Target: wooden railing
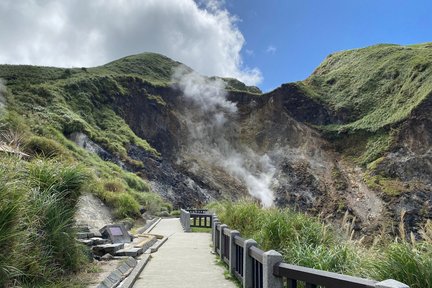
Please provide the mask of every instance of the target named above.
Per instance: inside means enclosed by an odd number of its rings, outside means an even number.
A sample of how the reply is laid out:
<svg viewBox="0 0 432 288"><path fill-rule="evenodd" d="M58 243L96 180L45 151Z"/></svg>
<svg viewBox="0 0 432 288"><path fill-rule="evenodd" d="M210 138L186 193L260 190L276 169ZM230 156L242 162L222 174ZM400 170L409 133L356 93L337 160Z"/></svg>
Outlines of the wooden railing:
<svg viewBox="0 0 432 288"><path fill-rule="evenodd" d="M188 212L192 214L208 214L208 210L206 209L184 209ZM210 214L208 215L213 215L211 214Z"/></svg>
<svg viewBox="0 0 432 288"><path fill-rule="evenodd" d="M380 282L372 280L355 277L283 263L283 258L281 254L273 250L268 251L264 251L258 248L256 242L252 239L243 239L238 231L232 230L218 220L217 216L213 215L212 234L214 251L228 265L230 273L236 277L241 282L243 287L251 288L280 288L284 287L293 288L299 287L314 288L318 287L325 288L410 288L407 285L391 279Z"/></svg>
<svg viewBox="0 0 432 288"><path fill-rule="evenodd" d="M196 214L190 213L191 222L190 227L213 228L212 227L212 219L213 215L211 214Z"/></svg>
<svg viewBox="0 0 432 288"><path fill-rule="evenodd" d="M212 228L213 220L213 214L207 213L207 210L201 209L193 209L184 210L186 209L181 209L180 219L184 230L187 232L190 232L192 227L208 228Z"/></svg>

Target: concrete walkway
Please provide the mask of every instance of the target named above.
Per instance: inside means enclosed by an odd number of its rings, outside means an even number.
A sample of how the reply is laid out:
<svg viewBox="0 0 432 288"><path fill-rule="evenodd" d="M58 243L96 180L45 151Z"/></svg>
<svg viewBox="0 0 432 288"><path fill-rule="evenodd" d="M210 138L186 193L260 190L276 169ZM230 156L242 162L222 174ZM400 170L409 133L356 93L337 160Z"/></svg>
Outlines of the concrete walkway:
<svg viewBox="0 0 432 288"><path fill-rule="evenodd" d="M224 278L224 268L216 265L216 259L215 255L211 254L211 237L210 233L184 233L180 223L179 219L162 219L156 227L150 232L154 234L161 234L169 237L166 243L155 253L153 253L150 261L146 266L133 287L139 288L142 287L150 288L169 287L188 287L186 288L201 287L216 288L223 287L236 288L235 284Z"/></svg>

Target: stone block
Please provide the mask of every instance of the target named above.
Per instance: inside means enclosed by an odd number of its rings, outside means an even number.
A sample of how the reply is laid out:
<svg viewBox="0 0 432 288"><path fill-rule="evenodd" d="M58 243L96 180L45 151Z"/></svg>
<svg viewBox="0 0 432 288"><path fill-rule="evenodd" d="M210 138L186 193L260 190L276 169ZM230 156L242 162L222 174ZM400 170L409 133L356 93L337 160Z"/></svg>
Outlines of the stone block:
<svg viewBox="0 0 432 288"><path fill-rule="evenodd" d="M92 248L92 252L96 255L100 256L104 255L108 253L112 255L115 255L117 251L118 251L124 248L124 244L122 243L119 243L115 244L108 244L93 246Z"/></svg>
<svg viewBox="0 0 432 288"><path fill-rule="evenodd" d="M102 238L102 234L97 230L91 230L91 233L95 234L94 235L94 237Z"/></svg>
<svg viewBox="0 0 432 288"><path fill-rule="evenodd" d="M132 268L136 266L137 264L137 260L131 257L129 257L125 262L128 266Z"/></svg>
<svg viewBox="0 0 432 288"><path fill-rule="evenodd" d="M113 283L117 283L121 282L121 281L123 278L123 276L121 272L117 270L114 270L114 271L110 273L108 277Z"/></svg>
<svg viewBox="0 0 432 288"><path fill-rule="evenodd" d="M78 241L79 242L85 245L90 246L94 245L94 241L91 239L77 239Z"/></svg>
<svg viewBox="0 0 432 288"><path fill-rule="evenodd" d="M88 239L93 241L92 245L100 245L109 244L111 240L97 237L92 237L94 238Z"/></svg>
<svg viewBox="0 0 432 288"><path fill-rule="evenodd" d="M115 286L117 284L111 280L111 279L107 277L108 278L105 278L102 282L103 286L104 284L105 286L110 288Z"/></svg>
<svg viewBox="0 0 432 288"><path fill-rule="evenodd" d="M127 275L131 269L126 263L124 263L117 268L119 272L120 271L123 275Z"/></svg>
<svg viewBox="0 0 432 288"><path fill-rule="evenodd" d="M118 250L115 254L115 256L124 256L137 257L139 255L143 254L143 249L141 248L125 248L127 249L122 249Z"/></svg>
<svg viewBox="0 0 432 288"><path fill-rule="evenodd" d="M102 235L103 238L110 239L112 243L129 243L132 241L132 237L131 237L123 224L110 224L112 225L107 225L102 228L99 230Z"/></svg>
<svg viewBox="0 0 432 288"><path fill-rule="evenodd" d="M79 232L76 234L76 238L79 239L87 239L88 237L88 233L86 232Z"/></svg>

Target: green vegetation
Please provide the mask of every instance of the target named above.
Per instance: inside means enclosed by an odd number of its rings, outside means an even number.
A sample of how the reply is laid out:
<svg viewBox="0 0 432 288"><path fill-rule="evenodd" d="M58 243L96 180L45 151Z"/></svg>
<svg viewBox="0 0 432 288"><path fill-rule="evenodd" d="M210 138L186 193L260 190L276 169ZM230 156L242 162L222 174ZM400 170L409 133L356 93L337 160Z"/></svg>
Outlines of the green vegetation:
<svg viewBox="0 0 432 288"><path fill-rule="evenodd" d="M82 166L74 164L65 164L57 160L49 160L38 158L28 162L15 157L2 155L0 159L0 180L2 184L0 191L1 198L0 207L0 244L2 248L0 252L0 286L4 286L12 281L17 281L25 286L35 287L35 283L56 282L57 278L79 270L87 261L85 248L79 245L75 240L74 215L78 198L88 179L88 173Z"/></svg>
<svg viewBox="0 0 432 288"><path fill-rule="evenodd" d="M360 260L357 256L352 246L347 242L342 242L330 228L322 223L316 218L292 211L288 209L283 210L273 209L262 209L254 202L243 201L238 203L226 202L215 204L211 204L209 207L216 210L217 214L223 223L241 232L243 238L251 238L257 241L263 250L268 250L273 249L282 252L285 260L295 264L314 268L343 273L353 271Z"/></svg>
<svg viewBox="0 0 432 288"><path fill-rule="evenodd" d="M7 113L3 113L0 122L2 129L22 135L23 140L20 149L29 155L50 158L59 158L63 161L77 161L89 169L91 181L88 191L96 194L114 209L116 216L120 218L138 216L141 206L155 214L167 208L162 199L150 192L148 184L135 174L127 172L111 162L102 161L97 155L79 147L67 137L74 133L80 133L106 150L116 162L120 161L137 170L145 164L129 157L127 151L128 145L135 145L156 156L160 154L145 140L136 135L122 117L122 111L116 111L116 100L125 98L135 88L129 87L129 83L137 83L151 87L162 85L169 85L171 70L177 63L161 55L148 53L124 58L100 67L88 69L67 69L48 67L38 67L22 65L0 65L0 78L6 79L7 89L4 95L7 100ZM164 101L162 97L148 94L150 101L154 101L162 105Z"/></svg>
<svg viewBox="0 0 432 288"><path fill-rule="evenodd" d="M286 209L261 209L256 203L245 200L236 203L228 202L211 203L208 207L215 210L220 220L231 228L241 231L242 237L255 239L263 250L273 249L282 253L286 262L298 265L335 272L370 278L378 280L393 279L406 283L412 288L431 287L432 283L432 232L432 226L429 222L422 231L424 240L415 240L413 234L409 242L404 238L391 242L383 238L377 238L373 246L365 246L361 242L350 239L351 232L349 228L344 231L337 230L323 223L320 219ZM344 227L352 226L344 223ZM401 236L406 232L401 231Z"/></svg>
<svg viewBox="0 0 432 288"><path fill-rule="evenodd" d="M378 45L360 49L340 52L329 55L307 80L297 84L306 94L341 114L346 115L346 122L319 127L331 140L335 141L339 151L359 164L365 165L384 155L391 147L398 131L394 130L400 122L408 118L414 110L420 106L432 94L432 47L430 43L410 46L386 45Z"/></svg>
<svg viewBox="0 0 432 288"><path fill-rule="evenodd" d="M117 109L116 101L126 99L128 95L135 92L135 84L152 88L169 85L171 70L175 62L157 54L143 54L120 60L100 67L87 69L69 69L20 65L0 65L0 78L6 80L7 89L1 93L7 100L6 110L0 112L0 144L5 145L16 152L16 156L0 151L0 179L2 184L0 188L0 234L0 287L13 283L26 287L57 287L82 286L73 275L80 270L87 269L88 258L86 249L77 244L73 227L73 217L80 192L89 192L96 195L112 208L116 217L120 219L137 218L142 208L151 214L170 213L173 208L159 196L151 192L148 184L136 174L124 170L112 162L102 160L97 154L82 148L70 140L73 133L80 133L107 151L114 162L122 162L137 171L145 164L129 157L127 151L129 145L134 145L156 156L160 155L148 142L135 134L123 118L123 112ZM143 93L143 97L160 105L166 104L161 96ZM133 59L144 65L157 65L146 67L134 67ZM19 160L18 155L26 157Z"/></svg>
<svg viewBox="0 0 432 288"><path fill-rule="evenodd" d="M376 261L370 263L371 271L371 276L377 279L399 279L413 288L418 287L432 287L432 245L423 243L418 244L398 243L392 243L383 252L383 254L378 256Z"/></svg>
<svg viewBox="0 0 432 288"><path fill-rule="evenodd" d="M147 81L160 85L166 86L170 84L173 69L182 64L162 55L153 53L144 53L125 57L107 64L103 66L89 69L90 73L96 71L99 73L101 72L105 73L109 72L119 74L129 74L141 77Z"/></svg>
<svg viewBox="0 0 432 288"><path fill-rule="evenodd" d="M209 233L211 232L211 228L197 227L192 227L191 230L192 232L201 233Z"/></svg>
<svg viewBox="0 0 432 288"><path fill-rule="evenodd" d="M7 129L0 133L0 143L5 144L18 153L22 149L31 156L28 161L0 151L0 198L0 244L2 248L0 252L0 287L13 282L26 287L80 287L85 285L71 275L88 267L89 263L88 252L85 247L78 245L75 239L74 216L77 201L81 192L90 192L97 195L113 208L116 216L121 219L139 216L141 207L154 214L171 209L170 205L164 202L160 196L150 192L148 184L136 175L125 171L113 163L103 161L96 155L76 146L61 134L52 133L53 139L34 135L22 118L9 114L0 121L0 126ZM11 127L24 127L25 134L14 131Z"/></svg>
<svg viewBox="0 0 432 288"><path fill-rule="evenodd" d="M365 48L341 52L330 55L325 60L305 82L308 87L315 92L312 96L329 105L337 111L345 110L351 112L352 120L347 124L335 126L331 129L338 131L348 131L363 130L374 132L382 128L406 119L412 111L429 96L432 91L432 49L430 43L416 46L378 45Z"/></svg>
<svg viewBox="0 0 432 288"><path fill-rule="evenodd" d="M223 78L223 79L226 84L226 89L230 91L246 92L252 94L262 94L262 92L258 87L252 86L247 86L243 83L233 78Z"/></svg>

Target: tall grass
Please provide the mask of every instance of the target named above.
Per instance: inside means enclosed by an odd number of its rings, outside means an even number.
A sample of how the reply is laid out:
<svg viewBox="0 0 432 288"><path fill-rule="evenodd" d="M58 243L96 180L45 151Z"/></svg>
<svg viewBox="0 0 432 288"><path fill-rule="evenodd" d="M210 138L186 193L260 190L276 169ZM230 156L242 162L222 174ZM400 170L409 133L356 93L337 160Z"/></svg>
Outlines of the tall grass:
<svg viewBox="0 0 432 288"><path fill-rule="evenodd" d="M320 222L319 219L287 209L261 209L258 204L245 200L235 203L230 202L214 203L210 204L209 208L214 209L222 221L229 226L240 231L243 237L255 239L263 250L273 249L282 253L286 262L299 265L336 272L345 272L353 270L359 261L358 255L348 241L343 242L330 227Z"/></svg>
<svg viewBox="0 0 432 288"><path fill-rule="evenodd" d="M377 257L370 259L369 268L370 266L370 277L381 280L388 279L394 279L406 283L412 288L421 288L432 287L432 245L426 242L420 243L411 243L405 242L397 243L398 242L390 244L387 248L386 246L381 253L377 254Z"/></svg>
<svg viewBox="0 0 432 288"><path fill-rule="evenodd" d="M0 166L0 215L0 287L4 286L7 280L19 271L11 264L13 257L11 253L15 248L16 244L21 233L18 228L19 218L19 214L21 206L21 194L15 182L16 178L10 175L7 166L17 168L14 162L9 159L2 159Z"/></svg>
<svg viewBox="0 0 432 288"><path fill-rule="evenodd" d="M323 223L320 219L286 209L261 209L257 203L244 200L236 203L228 202L211 203L208 207L215 210L222 222L227 224L230 228L240 230L242 237L255 239L263 250L274 249L282 253L285 262L298 265L329 271L370 278L378 280L393 279L406 283L412 288L423 288L432 287L432 226L429 221L421 231L424 240L417 240L413 237L389 243L386 239L382 238L379 245L365 246L359 241L352 241L349 233L335 229Z"/></svg>
<svg viewBox="0 0 432 288"><path fill-rule="evenodd" d="M0 287L6 286L12 282L26 286L36 287L42 283L58 281L58 277L78 270L85 261L82 247L75 241L74 218L77 203L81 190L87 179L87 172L81 167L70 163L66 164L54 159L50 160L38 159L28 162L9 156L0 156L0 180L3 184L0 188L1 199L0 204L0 251Z"/></svg>

